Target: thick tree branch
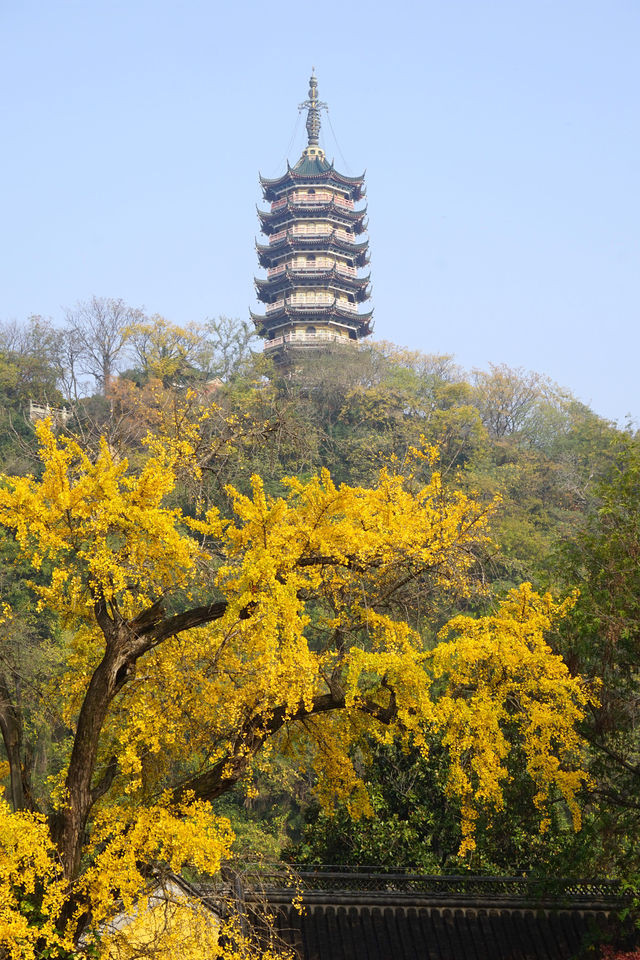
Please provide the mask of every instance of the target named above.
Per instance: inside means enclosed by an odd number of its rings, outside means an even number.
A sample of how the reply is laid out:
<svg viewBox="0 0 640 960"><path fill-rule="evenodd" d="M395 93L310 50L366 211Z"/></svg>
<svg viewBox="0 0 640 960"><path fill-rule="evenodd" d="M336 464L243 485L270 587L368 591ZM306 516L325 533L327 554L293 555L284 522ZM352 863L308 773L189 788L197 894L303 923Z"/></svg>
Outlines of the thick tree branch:
<svg viewBox="0 0 640 960"><path fill-rule="evenodd" d="M114 623L108 612L108 606L102 591L94 595L94 612L96 620L106 639L109 639L113 633Z"/></svg>
<svg viewBox="0 0 640 960"><path fill-rule="evenodd" d="M0 727L10 769L10 779L11 801L14 810L22 810L27 808L27 796L28 792L23 778L22 759L22 720L19 709L13 703L6 677L0 673Z"/></svg>
<svg viewBox="0 0 640 960"><path fill-rule="evenodd" d="M336 686L332 692L316 696L309 708L303 701L293 713L285 706L277 707L267 715L259 715L251 718L237 737L234 752L219 761L209 770L192 778L175 789L173 796L174 802L179 802L190 792L198 799L212 801L233 787L244 775L253 757L268 738L287 724L331 711L345 709L346 705L344 692ZM383 707L372 701L364 701L356 705L357 709L387 726L398 715L395 694L391 689L389 706Z"/></svg>
<svg viewBox="0 0 640 960"><path fill-rule="evenodd" d="M111 786L118 770L118 763L116 757L112 757L109 762L105 771L101 779L91 788L91 800L92 804L96 802L107 793Z"/></svg>
<svg viewBox="0 0 640 960"><path fill-rule="evenodd" d="M87 817L94 801L91 783L96 765L100 735L112 700L128 679L133 668L133 663L129 655L130 637L114 627L102 660L92 675L80 709L66 780L68 802L61 813L52 820L52 834L60 852L66 875L70 880L77 875Z"/></svg>
<svg viewBox="0 0 640 960"><path fill-rule="evenodd" d="M147 625L143 624L140 630L136 630L136 621L140 620L140 616L132 622L131 627L140 639L145 638L142 652L159 644L170 637L190 629L205 625L221 618L225 613L228 607L228 603L225 599L206 605L194 608ZM138 644L136 644L136 655L138 655Z"/></svg>
<svg viewBox="0 0 640 960"><path fill-rule="evenodd" d="M197 799L213 800L231 788L242 778L252 758L266 740L287 723L313 715L344 708L345 704L344 694L336 695L329 693L314 698L310 709L302 702L293 714L288 708L281 706L276 708L266 716L258 715L249 720L236 739L234 753L220 760L209 770L192 778L176 788L173 795L174 801L179 802L187 793L193 793Z"/></svg>

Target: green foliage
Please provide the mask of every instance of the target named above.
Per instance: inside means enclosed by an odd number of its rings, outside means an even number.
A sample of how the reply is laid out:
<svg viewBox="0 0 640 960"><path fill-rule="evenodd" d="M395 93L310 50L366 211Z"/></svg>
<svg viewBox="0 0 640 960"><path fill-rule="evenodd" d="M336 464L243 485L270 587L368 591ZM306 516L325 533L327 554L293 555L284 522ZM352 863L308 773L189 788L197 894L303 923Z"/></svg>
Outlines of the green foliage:
<svg viewBox="0 0 640 960"><path fill-rule="evenodd" d="M30 399L42 404L59 405L63 399L59 387L62 374L62 359L63 337L60 331L56 331L48 321L38 316L31 316L24 327L9 325L0 328L0 402L17 410L26 404Z"/></svg>
<svg viewBox="0 0 640 960"><path fill-rule="evenodd" d="M515 750L510 761L511 779L506 788L505 807L489 820L481 815L476 826L476 848L472 855L461 858L458 854L462 836L459 817L446 795L447 756L438 745L433 743L429 759L422 757L415 751L403 751L396 746L376 747L364 763L363 775L372 800L373 813L354 821L346 805L337 804L334 814L330 815L311 802L306 809L306 823L301 837L292 840L285 852L286 858L299 863L367 866L376 869L431 873L523 874L545 876L584 876L600 847L596 822L590 819L577 834L573 831L570 814L558 796L551 806L551 822L547 831L541 832L531 786L524 775L524 758Z"/></svg>
<svg viewBox="0 0 640 960"><path fill-rule="evenodd" d="M583 528L572 541L561 545L556 556L557 568L565 583L579 586L580 596L558 639L558 646L573 669L599 682L599 707L592 712L585 731L593 750L592 771L595 781L592 802L593 816L598 820L603 841L603 859L626 871L640 871L637 839L640 823L640 725L640 678L637 671L640 658L640 443L636 437L622 435L617 438L608 474L595 487L596 499Z"/></svg>

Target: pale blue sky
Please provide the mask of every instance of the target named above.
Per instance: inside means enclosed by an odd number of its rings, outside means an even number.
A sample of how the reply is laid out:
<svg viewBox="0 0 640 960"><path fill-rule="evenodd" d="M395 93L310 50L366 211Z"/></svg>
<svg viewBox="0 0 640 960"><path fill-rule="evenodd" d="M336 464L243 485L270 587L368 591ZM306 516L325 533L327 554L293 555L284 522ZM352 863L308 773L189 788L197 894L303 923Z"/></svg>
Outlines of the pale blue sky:
<svg viewBox="0 0 640 960"><path fill-rule="evenodd" d="M257 175L277 176L304 146L302 121L290 146L312 63L317 69L320 98L328 102L335 138L325 120L320 141L343 173L367 172L376 336L428 352L453 354L465 369L500 361L545 373L607 417L640 416L639 333L640 180L638 107L640 87L640 5L637 0L541 0L362 3L343 1L218 4L201 0L82 0L0 0L0 88L2 97L0 320L23 319L36 312L61 320L65 307L94 294L119 298L182 323L224 313L244 317L254 300Z"/></svg>

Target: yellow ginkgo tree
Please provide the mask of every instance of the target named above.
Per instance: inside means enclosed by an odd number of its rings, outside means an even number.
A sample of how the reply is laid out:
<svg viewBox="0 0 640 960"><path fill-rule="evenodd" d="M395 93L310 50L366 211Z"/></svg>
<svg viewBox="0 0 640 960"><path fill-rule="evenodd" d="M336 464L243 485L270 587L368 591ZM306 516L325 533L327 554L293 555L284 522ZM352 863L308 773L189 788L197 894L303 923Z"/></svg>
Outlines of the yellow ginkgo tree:
<svg viewBox="0 0 640 960"><path fill-rule="evenodd" d="M462 809L464 849L473 849L473 824L481 807L501 807L511 736L523 743L542 818L547 797L562 795L579 824L576 795L584 778L576 729L589 694L544 641L545 633L565 607L522 586L491 617L452 619L435 644L427 644L419 629L436 596L468 594L478 554L487 541L488 509L443 484L432 449L415 453L426 479L387 466L372 489L335 485L326 471L308 480L286 479L282 498L269 497L257 476L248 495L229 489L231 508L228 519L214 509L177 508L174 487L193 450L189 437L176 444L149 437L145 461L134 469L105 444L91 458L73 438L56 437L47 424L38 425L43 470L38 477L3 477L0 487L0 523L14 537L22 559L33 567L35 601L59 620L64 638L64 663L49 684L68 734L68 752L51 788L47 809L39 809L24 786L20 748L20 716L0 657L0 723L8 764L9 802L0 805L0 942L7 956L27 958L88 949L109 954L109 921L115 910L134 910L159 865L178 873L186 866L212 874L229 854L232 837L228 822L215 815L214 800L247 775L253 759L305 741L306 755L313 755L320 797L350 796L355 810L366 813L367 799L350 761L352 748L361 738L402 739L426 752L436 736L450 754L449 795ZM10 632L11 611L4 608L4 629Z"/></svg>

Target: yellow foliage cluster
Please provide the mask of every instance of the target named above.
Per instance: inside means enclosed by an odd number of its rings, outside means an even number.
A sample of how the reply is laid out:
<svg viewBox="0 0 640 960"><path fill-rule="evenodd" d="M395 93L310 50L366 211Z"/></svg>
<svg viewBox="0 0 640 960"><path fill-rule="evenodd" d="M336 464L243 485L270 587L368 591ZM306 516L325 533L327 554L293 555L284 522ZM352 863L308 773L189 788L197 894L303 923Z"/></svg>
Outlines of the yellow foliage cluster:
<svg viewBox="0 0 640 960"><path fill-rule="evenodd" d="M134 812L120 805L111 805L102 810L95 819L87 853L91 859L91 866L85 871L79 884L86 894L85 900L90 903L93 923L98 926L107 922L113 910L113 890L117 888L124 912L132 912L140 893L148 883L140 865L156 862L164 864L177 875L186 864L203 873L216 874L222 860L229 856L232 838L228 821L215 816L208 802L190 801L169 810L167 803L151 804Z"/></svg>
<svg viewBox="0 0 640 960"><path fill-rule="evenodd" d="M134 944L140 931L139 923L134 923L126 936L110 927L115 911L133 919L147 917L149 878L142 865L159 862L178 874L186 863L201 872L214 875L229 854L233 837L227 821L214 815L208 802L190 801L170 809L165 802L134 811L116 805L106 808L96 817L86 855L90 865L76 882L74 892L91 918L91 929L84 934L84 946L92 945L96 957L112 957L112 944L117 943L121 952L126 939ZM73 950L73 933L78 927L79 915L64 918L64 909L70 890L43 816L25 812L11 812L4 800L0 803L0 942L13 960L36 960L43 944L52 949ZM204 937L212 938L214 934L202 921L203 914L197 911L188 931L182 927L166 930L154 956L171 958L172 937L189 938L202 949Z"/></svg>
<svg viewBox="0 0 640 960"><path fill-rule="evenodd" d="M36 960L38 942L42 940L53 948L72 949L73 943L56 928L65 900L66 886L59 861L43 816L24 812L13 812L4 800L0 799L0 944L12 960Z"/></svg>
<svg viewBox="0 0 640 960"><path fill-rule="evenodd" d="M180 524L186 522L178 509L169 509L161 504L175 484L171 457L158 448L135 477L128 473L128 461L115 458L104 439L94 462L73 438L56 438L47 424L41 421L36 427L40 441L44 470L41 480L30 477L11 478L11 488L0 489L0 523L14 529L17 541L35 569L40 570L44 561L53 566L48 584L35 587L42 604L59 613L66 622L93 621L93 608L98 595L109 603L116 603L122 616L129 617L167 589L183 586L199 552L196 541L180 532Z"/></svg>
<svg viewBox="0 0 640 960"><path fill-rule="evenodd" d="M576 796L587 777L580 767L583 743L575 728L594 695L579 677L573 677L561 657L552 653L544 635L573 604L575 598L556 603L549 594L538 596L527 583L512 591L495 615L474 619L462 616L452 619L440 634L443 641L429 656L427 668L439 690L434 702L434 720L452 757L448 790L461 803L464 840L461 853L474 848L473 829L478 807L485 803L501 809L503 802L501 785L509 775L505 763L510 750L509 737L516 733L526 759L526 769L536 787L534 802L542 811L546 800L556 791L565 799L577 830L581 822ZM548 816L542 815L541 830L549 828Z"/></svg>

